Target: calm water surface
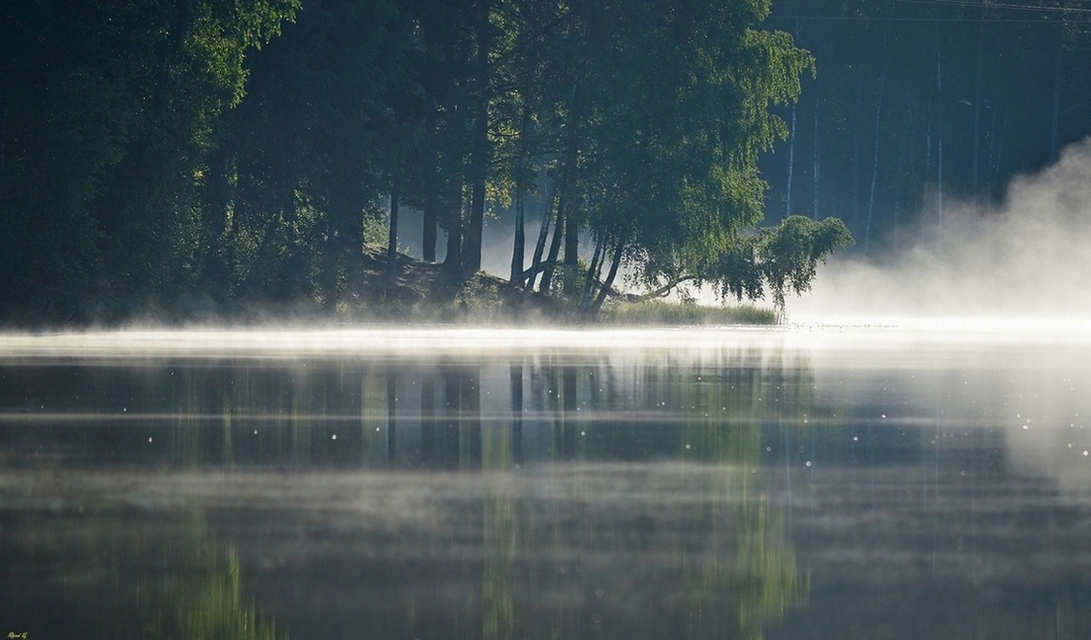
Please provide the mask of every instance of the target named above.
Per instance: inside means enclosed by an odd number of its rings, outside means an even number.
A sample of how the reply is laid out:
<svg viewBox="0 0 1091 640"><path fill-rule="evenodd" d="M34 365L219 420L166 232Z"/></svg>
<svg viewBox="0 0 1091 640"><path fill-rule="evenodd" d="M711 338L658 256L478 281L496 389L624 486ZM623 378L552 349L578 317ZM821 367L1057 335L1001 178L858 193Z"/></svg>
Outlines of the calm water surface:
<svg viewBox="0 0 1091 640"><path fill-rule="evenodd" d="M687 638L1091 638L1091 336L1020 331L798 327L788 330L717 329L607 332L380 330L229 332L198 331L0 336L0 634L26 633L28 639L99 638L652 639Z"/></svg>

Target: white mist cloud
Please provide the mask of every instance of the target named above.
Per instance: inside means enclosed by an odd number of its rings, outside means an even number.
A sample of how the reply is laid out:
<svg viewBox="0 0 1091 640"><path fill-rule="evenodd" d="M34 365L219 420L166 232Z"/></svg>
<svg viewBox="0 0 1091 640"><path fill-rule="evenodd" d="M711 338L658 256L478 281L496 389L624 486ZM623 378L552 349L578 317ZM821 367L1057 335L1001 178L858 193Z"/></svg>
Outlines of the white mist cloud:
<svg viewBox="0 0 1091 640"><path fill-rule="evenodd" d="M1058 162L1036 174L1013 178L1003 202L990 210L977 204L947 201L942 227L934 213L920 216L933 221L920 230L902 230L901 237L916 240L881 260L833 259L820 271L812 292L787 304L792 319L838 317L950 317L959 316L1034 317L1091 319L1091 138L1067 148Z"/></svg>

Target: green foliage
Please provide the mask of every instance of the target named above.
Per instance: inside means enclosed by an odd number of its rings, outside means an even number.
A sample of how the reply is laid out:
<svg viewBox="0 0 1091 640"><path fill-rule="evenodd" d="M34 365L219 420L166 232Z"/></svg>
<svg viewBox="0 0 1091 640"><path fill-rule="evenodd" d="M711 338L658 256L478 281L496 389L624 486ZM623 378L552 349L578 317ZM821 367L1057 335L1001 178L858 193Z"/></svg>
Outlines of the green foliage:
<svg viewBox="0 0 1091 640"><path fill-rule="evenodd" d="M800 91L800 74L814 66L810 55L794 46L788 34L755 29L768 12L768 3L689 1L667 5L649 1L582 7L585 37L577 45L579 67L571 92L576 96L565 116L565 126L576 134L575 153L563 169L573 211L608 255L624 258L640 280L648 284L697 276L718 260L746 230L761 221L764 184L757 172L757 155L787 133L784 124L769 108L793 100ZM596 285L599 275L596 269L588 282L604 291L612 282Z"/></svg>
<svg viewBox="0 0 1091 640"><path fill-rule="evenodd" d="M741 241L724 255L714 271L709 274L708 280L718 285L724 297L733 296L740 300L744 298L755 299L763 297L767 286L778 309L784 308L786 294L808 291L816 274L817 264L836 249L851 245L854 240L842 220L831 218L817 222L803 216L789 216L776 227L761 229Z"/></svg>
<svg viewBox="0 0 1091 640"><path fill-rule="evenodd" d="M246 99L223 120L213 165L205 181L207 197L201 224L205 245L197 266L203 287L220 293L228 305L242 300L267 303L322 301L328 308L337 304L359 273L363 243L376 241L379 201L388 188L403 141L394 139L400 133L392 110L405 83L402 53L407 44L404 24L391 1L314 0L305 5L294 22L252 58ZM250 243L254 250L237 250Z"/></svg>
<svg viewBox="0 0 1091 640"><path fill-rule="evenodd" d="M389 244L389 224L385 219L373 216L365 216L364 222L363 235L364 243L369 246L382 247Z"/></svg>
<svg viewBox="0 0 1091 640"><path fill-rule="evenodd" d="M757 157L787 130L769 107L794 100L813 59L785 34L757 29L770 7L762 0L597 3L580 0L460 0L441 4L420 0L206 0L153 4L114 0L71 7L57 0L15 4L0 14L0 292L5 317L71 319L129 314L148 304L177 309L188 300L224 306L301 301L334 309L362 286L363 245L373 242L382 201L396 184L405 204L436 213L459 252L464 211L475 225L482 192L496 205L513 205L521 214L536 190L551 219L594 238L605 258L582 270L591 294L609 291L598 279L615 255L626 260L641 282L712 278L761 218L765 185L757 171ZM787 271L768 275L773 294L800 285L805 263L784 264ZM466 241L471 255L479 229L469 228Z"/></svg>
<svg viewBox="0 0 1091 640"><path fill-rule="evenodd" d="M51 1L13 4L0 15L0 207L4 212L0 242L0 296L9 306L5 314L72 319L98 305L123 306L146 296L169 297L185 285L197 240L198 198L205 154L209 151L219 115L243 96L246 54L277 31L297 8L296 0L252 0L244 3L210 0L182 3L134 3L121 0L77 4Z"/></svg>

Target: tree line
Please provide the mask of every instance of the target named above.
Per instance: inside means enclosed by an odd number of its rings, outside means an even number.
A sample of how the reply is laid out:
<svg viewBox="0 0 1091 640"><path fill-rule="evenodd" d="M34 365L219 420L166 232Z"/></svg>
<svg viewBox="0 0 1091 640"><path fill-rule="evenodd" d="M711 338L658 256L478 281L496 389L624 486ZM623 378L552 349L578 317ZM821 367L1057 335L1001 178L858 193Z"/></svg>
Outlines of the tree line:
<svg viewBox="0 0 1091 640"><path fill-rule="evenodd" d="M759 171L760 155L789 134L787 120L773 110L793 104L815 61L786 31L762 27L770 11L769 0L596 2L589 0L182 0L161 3L115 0L77 5L55 0L4 6L0 21L0 315L17 322L121 317L148 310L224 309L239 305L300 303L330 310L359 289L365 243L386 244L393 266L400 210L411 206L423 215L422 260L435 261L440 250L448 277L464 280L482 267L482 229L489 215L511 216L515 229L508 280L514 288L559 296L574 308L593 315L628 273L629 285L658 296L685 282L708 283L726 296L774 299L808 287L817 261L851 239L840 220L790 216L778 226L761 229L766 185Z"/></svg>

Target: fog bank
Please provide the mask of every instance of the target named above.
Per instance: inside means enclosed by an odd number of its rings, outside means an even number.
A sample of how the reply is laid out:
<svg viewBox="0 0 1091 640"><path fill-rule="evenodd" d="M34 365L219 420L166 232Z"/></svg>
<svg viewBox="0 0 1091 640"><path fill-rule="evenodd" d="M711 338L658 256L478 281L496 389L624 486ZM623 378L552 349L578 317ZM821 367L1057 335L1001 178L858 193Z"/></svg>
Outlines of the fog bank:
<svg viewBox="0 0 1091 640"><path fill-rule="evenodd" d="M937 211L924 212L919 219L925 222L917 228L900 230L899 237L913 240L883 256L832 259L820 269L812 291L801 297L789 299L787 309L791 320L804 321L836 318L946 318L959 317L1040 318L1082 320L1091 319L1091 138L1067 148L1057 163L1037 173L1014 178L1002 203L990 207L946 198L941 225Z"/></svg>

